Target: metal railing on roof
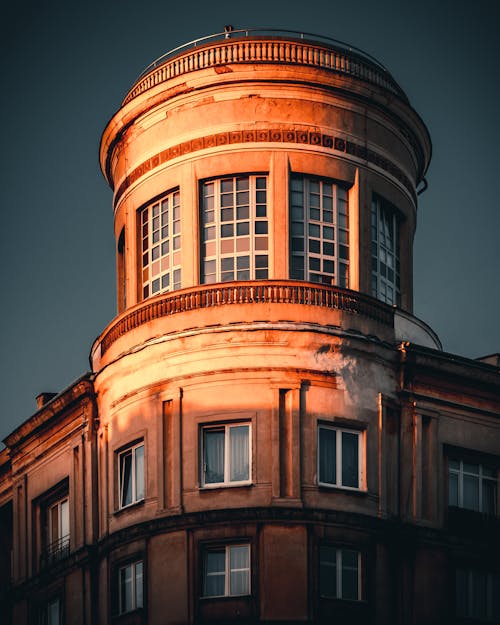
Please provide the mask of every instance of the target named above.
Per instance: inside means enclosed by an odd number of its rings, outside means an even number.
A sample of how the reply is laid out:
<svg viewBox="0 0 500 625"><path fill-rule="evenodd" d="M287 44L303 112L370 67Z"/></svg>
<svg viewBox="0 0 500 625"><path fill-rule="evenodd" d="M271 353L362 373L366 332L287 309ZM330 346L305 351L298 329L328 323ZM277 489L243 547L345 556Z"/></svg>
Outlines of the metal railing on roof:
<svg viewBox="0 0 500 625"><path fill-rule="evenodd" d="M329 37L301 31L266 28L234 29L227 27L224 31L193 40L170 50L159 57L147 66L141 73L136 80L136 82L151 71L170 59L184 52L208 43L220 40L229 39L234 39L250 37L261 37L270 36L278 38L283 37L325 44L340 51L353 53L365 60L369 61L382 71L388 72L384 65L382 64L374 57L362 50L345 42Z"/></svg>

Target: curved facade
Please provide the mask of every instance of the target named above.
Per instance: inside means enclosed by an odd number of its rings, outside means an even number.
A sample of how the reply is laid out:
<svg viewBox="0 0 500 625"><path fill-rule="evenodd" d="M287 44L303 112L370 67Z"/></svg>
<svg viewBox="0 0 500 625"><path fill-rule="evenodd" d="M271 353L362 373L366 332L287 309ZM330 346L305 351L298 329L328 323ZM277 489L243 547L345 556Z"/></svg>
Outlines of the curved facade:
<svg viewBox="0 0 500 625"><path fill-rule="evenodd" d="M419 189L424 183L432 149L427 129L387 70L367 55L331 41L297 34L229 30L166 54L138 79L101 135L100 167L112 189L116 241L118 314L91 347L92 372L56 397L43 397L35 417L5 440L11 454L0 459L4 492L14 493L11 503L0 506L0 518L13 518L8 535L29 537L13 558L13 580L20 599L13 603L13 622L76 623L176 625L182 623L321 623L440 624L474 617L475 603L457 599L465 587L475 588L478 553L488 561L486 620L497 618L493 598L498 566L486 557L497 526L498 458L500 448L498 367L444 354L436 334L412 314L412 252ZM488 516L477 542L466 543L464 519L470 511ZM477 506L468 500L469 466L477 466ZM44 443L50 461L33 469L30 459Z"/></svg>
<svg viewBox="0 0 500 625"><path fill-rule="evenodd" d="M119 314L93 346L92 358L108 474L119 477L123 450L140 448L144 458L144 482L136 505L121 506L115 477L100 492L107 522L102 534L127 536L132 528L149 528L125 547L147 566L151 623L164 604L177 615L167 622L236 620L253 621L322 619L331 612L369 619L368 598L373 589L366 552L377 552L379 562L390 559L388 544L372 540L375 525L396 511L389 502L382 503L377 450L381 402L396 399L398 351L394 349L394 304L412 310L412 248L416 217L416 192L430 159L430 139L424 125L388 72L365 56L327 44L284 36L230 36L165 58L138 80L102 134L101 169L113 189L118 261ZM175 573L169 565L170 556L177 562Z"/></svg>

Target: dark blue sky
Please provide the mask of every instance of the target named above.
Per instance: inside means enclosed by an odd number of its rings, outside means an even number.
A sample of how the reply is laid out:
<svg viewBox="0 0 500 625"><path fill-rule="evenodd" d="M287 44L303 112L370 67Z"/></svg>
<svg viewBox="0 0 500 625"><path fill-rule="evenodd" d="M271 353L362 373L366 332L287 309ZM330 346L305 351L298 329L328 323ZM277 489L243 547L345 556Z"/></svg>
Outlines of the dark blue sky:
<svg viewBox="0 0 500 625"><path fill-rule="evenodd" d="M141 0L38 1L13 2L3 11L0 30L2 96L1 101L1 202L0 257L1 303L0 440L34 412L37 393L62 390L89 368L88 355L92 343L115 314L115 274L111 203L112 194L101 175L98 162L98 148L102 130L143 68L169 49L196 38L221 31L226 23L239 28L259 27L293 29L333 37L359 47L378 58L397 79L432 133L433 157L427 178L430 187L420 198L414 260L415 276L415 313L437 331L447 351L473 358L500 351L500 244L500 203L497 189L500 172L500 117L498 113L500 49L500 15L497 0L343 1L296 2L292 0L200 3Z"/></svg>

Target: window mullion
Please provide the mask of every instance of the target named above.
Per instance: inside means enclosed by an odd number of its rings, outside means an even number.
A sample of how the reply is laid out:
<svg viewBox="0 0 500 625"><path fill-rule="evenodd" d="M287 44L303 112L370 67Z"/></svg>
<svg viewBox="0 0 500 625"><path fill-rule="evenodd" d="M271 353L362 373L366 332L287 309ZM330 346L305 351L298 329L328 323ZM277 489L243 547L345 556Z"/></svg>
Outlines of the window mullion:
<svg viewBox="0 0 500 625"><path fill-rule="evenodd" d="M342 550L337 548L336 553L336 568L337 572L336 579L336 589L337 599L342 599Z"/></svg>
<svg viewBox="0 0 500 625"><path fill-rule="evenodd" d="M249 241L249 276L251 280L255 279L255 239L256 237L255 232L256 212L255 208L256 204L255 200L256 198L256 177L252 176L248 176L248 209L249 235L248 233ZM235 217L236 219L237 205L236 198L234 203ZM235 235L235 245L237 240ZM235 226L235 233L236 235L236 224ZM235 252L236 257L239 255Z"/></svg>
<svg viewBox="0 0 500 625"><path fill-rule="evenodd" d="M358 594L357 599L361 601L362 595L363 597L362 590L363 590L362 585L363 580L362 579L362 564L361 559L362 561L361 553L358 552L357 556L358 578Z"/></svg>
<svg viewBox="0 0 500 625"><path fill-rule="evenodd" d="M230 547L226 545L225 550L225 595L229 597L230 591Z"/></svg>
<svg viewBox="0 0 500 625"><path fill-rule="evenodd" d="M131 455L131 467L132 489L132 502L136 502L136 461L135 463L136 457L136 448L135 446L132 450Z"/></svg>
<svg viewBox="0 0 500 625"><path fill-rule="evenodd" d="M483 479L482 466L483 465L479 464L478 471L478 504L479 512L483 512L482 497L482 492L483 490L482 485Z"/></svg>
<svg viewBox="0 0 500 625"><path fill-rule="evenodd" d="M343 485L342 474L342 430L337 430L337 436L335 437L336 447L336 474L337 476L336 481L336 485L341 486Z"/></svg>
<svg viewBox="0 0 500 625"><path fill-rule="evenodd" d="M224 431L225 429L224 446L224 484L227 484L230 480L230 452L231 454L230 445L230 426L225 426Z"/></svg>
<svg viewBox="0 0 500 625"><path fill-rule="evenodd" d="M364 467L363 456L363 434L358 432L358 488L362 489L365 487L364 480L363 465Z"/></svg>
<svg viewBox="0 0 500 625"><path fill-rule="evenodd" d="M458 495L459 507L463 509L463 462L461 459L459 462L458 484Z"/></svg>

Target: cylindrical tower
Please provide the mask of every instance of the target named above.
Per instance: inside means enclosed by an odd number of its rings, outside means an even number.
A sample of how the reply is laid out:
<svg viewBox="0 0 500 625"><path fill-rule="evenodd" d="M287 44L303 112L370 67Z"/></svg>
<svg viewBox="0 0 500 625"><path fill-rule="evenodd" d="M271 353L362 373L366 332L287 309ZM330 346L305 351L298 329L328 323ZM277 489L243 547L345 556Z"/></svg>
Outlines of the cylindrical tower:
<svg viewBox="0 0 500 625"><path fill-rule="evenodd" d="M440 344L430 329L412 317L412 248L416 221L417 189L423 181L432 150L427 129L387 70L368 55L330 40L291 32L228 31L178 48L151 65L137 80L103 133L100 153L101 167L113 191L118 277L118 314L95 343L91 355L100 414L100 460L102 467L100 535L113 545L102 557L120 597L109 613L137 612L140 622L158 623L289 620L318 622L332 614L383 620L388 607L376 598L376 582L388 575L389 549L375 537L379 521L394 514L396 495L385 492L379 467L381 410L398 396L398 341L408 333L437 348Z"/></svg>

